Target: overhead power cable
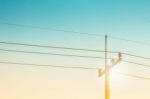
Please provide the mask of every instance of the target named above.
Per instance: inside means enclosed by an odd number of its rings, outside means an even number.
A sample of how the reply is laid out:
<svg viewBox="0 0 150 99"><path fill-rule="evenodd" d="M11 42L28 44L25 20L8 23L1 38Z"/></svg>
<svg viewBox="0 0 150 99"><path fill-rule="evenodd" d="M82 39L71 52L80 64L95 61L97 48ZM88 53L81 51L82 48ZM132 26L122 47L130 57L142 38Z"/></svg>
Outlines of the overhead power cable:
<svg viewBox="0 0 150 99"><path fill-rule="evenodd" d="M6 44L13 45L17 45L28 46L37 47L50 48L63 49L73 50L86 51L100 52L104 52L105 51L91 49L85 49L75 48L65 47L61 47L48 45L42 45L32 44L20 43L8 42L4 42L0 41L1 44Z"/></svg>
<svg viewBox="0 0 150 99"><path fill-rule="evenodd" d="M139 41L128 39L117 37L113 36L109 36L109 38L110 38L123 41L130 42L143 45L143 44L146 45L150 46L150 43Z"/></svg>
<svg viewBox="0 0 150 99"><path fill-rule="evenodd" d="M64 54L50 53L39 52L27 51L16 50L4 49L0 49L1 51L12 52L22 53L29 54L36 54L49 55L63 56L70 57L75 57L86 58L99 59L104 59L104 57L92 56L88 56L76 55L68 54Z"/></svg>
<svg viewBox="0 0 150 99"><path fill-rule="evenodd" d="M26 65L35 66L39 66L43 67L41 66L45 67L49 67L62 68L67 68L76 69L80 69L93 70L97 70L99 68L95 68L83 67L69 66L55 65L39 64L28 63L24 63L12 62L4 62L0 61L1 64L8 64L21 65Z"/></svg>
<svg viewBox="0 0 150 99"><path fill-rule="evenodd" d="M139 79L150 80L150 78L146 77L139 76L131 74L124 73L118 72L119 74L130 77Z"/></svg>
<svg viewBox="0 0 150 99"><path fill-rule="evenodd" d="M121 61L132 64L138 65L146 67L150 67L150 65L147 65L135 62L124 60Z"/></svg>
<svg viewBox="0 0 150 99"><path fill-rule="evenodd" d="M102 34L95 34L84 32L80 32L67 30L61 29L57 29L45 27L36 26L30 25L19 24L13 23L4 22L0 22L0 24L10 25L20 27L30 28L37 29L46 30L55 31L59 31L68 33L81 34L86 35L99 37L100 36L105 36ZM150 46L150 43L148 43L140 41L132 40L118 37L113 36L109 36L109 38L116 39L116 40L120 40L130 42L143 45L143 44L146 45Z"/></svg>
<svg viewBox="0 0 150 99"><path fill-rule="evenodd" d="M83 67L69 66L64 66L60 65L62 66L58 65L50 65L40 64L26 63L10 62L4 62L0 61L1 64L5 64L18 65L25 65L34 66L47 67L60 68L64 68L68 69L66 68L71 69L77 69L90 70L97 70L100 68L95 68ZM150 78L148 78L140 76L130 74L122 73L119 72L120 74L131 77L141 79L150 80Z"/></svg>
<svg viewBox="0 0 150 99"><path fill-rule="evenodd" d="M78 48L62 47L56 46L46 45L42 45L32 44L20 43L8 42L0 41L1 44L5 44L14 45L29 46L36 47L51 48L62 49L73 50L84 51L97 52L106 52L102 50L86 49ZM122 52L122 54L134 57L145 59L150 60L150 58L136 55L128 53L126 53ZM108 51L108 53L118 53L120 52L114 51Z"/></svg>
<svg viewBox="0 0 150 99"><path fill-rule="evenodd" d="M57 31L69 33L78 34L86 35L95 36L102 36L104 35L97 34L87 33L74 31L61 29L57 29L45 27L36 26L30 25L19 24L11 23L4 22L0 22L0 24L11 25L20 27L29 28L37 29L44 30Z"/></svg>
<svg viewBox="0 0 150 99"><path fill-rule="evenodd" d="M141 56L136 55L128 53L124 53L124 51L122 54L129 56L140 58L148 60L150 60L150 58Z"/></svg>

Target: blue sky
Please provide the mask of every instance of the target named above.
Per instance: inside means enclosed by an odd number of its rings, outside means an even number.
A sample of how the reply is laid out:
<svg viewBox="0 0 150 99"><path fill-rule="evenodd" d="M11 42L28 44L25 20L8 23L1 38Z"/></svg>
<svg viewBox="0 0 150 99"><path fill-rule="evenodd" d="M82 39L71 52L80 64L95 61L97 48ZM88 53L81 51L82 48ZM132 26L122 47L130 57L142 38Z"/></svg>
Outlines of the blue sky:
<svg viewBox="0 0 150 99"><path fill-rule="evenodd" d="M82 32L85 32L93 34L108 34L108 36L112 36L145 42L150 43L150 5L150 0L0 0L0 23L4 22L9 23L28 25L60 29ZM96 99L100 96L99 93L100 91L102 96L104 92L98 88L103 86L99 85L99 81L103 81L103 79L97 80L97 72L91 72L89 71L84 74L80 71L67 71L59 69L57 70L43 68L41 71L38 67L35 71L31 66L24 67L5 65L0 65L1 80L5 85L1 84L0 86L5 86L9 85L18 88L13 92L21 92L22 96L28 96L30 97L24 98L26 97L20 99L24 99L41 99L40 97L45 96L39 91L38 93L35 89L31 89L28 87L37 87L33 84L39 81L38 86L46 92L45 99L51 98L56 99L57 95L54 95L58 92L63 99L78 99L74 93L81 89L78 94L86 92L89 93L94 93L87 96L81 95L82 98L86 98L95 97ZM4 41L36 44L49 45L71 47L79 48L98 49L104 50L104 37L100 36L98 37L68 33L61 32L19 27L4 24L0 24L0 41ZM1 56L0 59L3 61L17 61L22 62L58 64L59 65L82 65L92 67L96 66L97 67L102 66L103 61L96 60L69 58L65 57L49 56L43 56L29 55L31 56L14 53L8 53L0 51ZM129 99L130 96L134 99L140 99L142 98L135 95L141 93L141 96L149 96L149 90L146 89L147 86L150 87L147 81L143 81L129 78L124 79L131 79L124 87L120 85L115 85L112 81L113 89L117 87L119 89L114 92L113 99L124 96L125 99ZM109 38L109 50L125 52L143 56L150 57L150 52L149 54L150 46L148 45L144 45L123 41L113 39ZM103 53L99 54L95 53L64 51L57 50L53 49L47 49L28 47L30 48L25 47L13 46L1 44L1 48L4 48L22 50L37 51L70 54L91 55L102 56ZM126 64L122 64L115 69L145 76L149 76L149 69L145 68L137 68L137 65ZM123 56L126 59L146 64L150 64L149 61L137 59L129 57ZM141 90L138 91L133 88L132 87L130 91L136 93L133 95L129 94L123 95L128 92L128 88L134 86L136 88L140 86ZM8 90L10 96L14 97L14 99L19 99L21 96L13 96L11 89L6 87L6 93ZM59 93L58 88L54 89L56 92L51 91L50 88L53 88L55 86L59 86L64 93L64 95ZM35 91L35 94L39 93L39 97L33 96L27 91ZM71 92L72 96L66 97L67 92ZM62 86L57 83L62 81ZM72 86L77 83L80 86ZM50 97L49 93L55 93ZM66 86L66 90L64 92L63 88ZM117 96L118 92L120 92L120 96ZM109 55L115 57L118 55ZM48 85L51 81L53 84ZM8 99L11 97L3 98L4 99ZM14 84L8 83L12 81ZM91 83L84 84L89 81ZM118 90L123 90L122 93ZM74 91L70 88L76 89ZM74 80L72 76L76 78ZM16 80L12 80L13 77ZM27 80L24 84L24 80ZM89 90L87 86L90 86ZM37 77L40 75L40 78ZM41 85L45 84L45 86ZM141 85L145 85L144 87ZM95 90L94 92L91 90ZM61 81L60 79L61 74ZM55 79L57 82L56 84Z"/></svg>
<svg viewBox="0 0 150 99"><path fill-rule="evenodd" d="M25 0L27 1L19 0L1 0L0 7L0 14L1 12L0 18L2 22L16 23L21 24L26 24L44 27L56 28L61 29L77 31L82 32L87 32L97 34L106 34L119 37L127 38L140 41L149 42L149 31L150 21L149 23L150 17L149 12L150 8L149 5L150 1L146 0L145 1L141 0L107 0L109 1L103 0L43 0ZM1 35L7 36L9 40L10 38L8 37L12 34L16 37L20 37L26 35L34 36L36 35L39 37L43 37L43 39L50 35L54 40L60 39L57 43L59 45L62 39L70 38L67 42L73 37L71 33L70 35L63 33L51 33L55 31L51 31L47 33L46 32L48 31L36 31L33 29L19 28L5 25L1 25L1 27L4 28L4 32L2 28L1 30L4 34ZM96 37L95 43L90 37L84 37L84 35L80 35L84 38L88 38L93 42L90 44L94 44L96 49L96 45L97 39ZM79 34L74 36L79 38ZM77 41L83 41L82 38ZM76 46L78 44L72 43ZM85 41L85 42L91 43L87 41ZM23 32L24 33L19 33L19 32Z"/></svg>
<svg viewBox="0 0 150 99"><path fill-rule="evenodd" d="M149 5L150 1L146 0L145 1L141 0L111 0L107 1L101 0L58 0L60 1L54 0L28 0L24 1L18 0L1 0L0 7L0 21L3 22L22 24L45 27L76 31L82 32L86 32L96 34L107 34L113 36L146 42L150 42L149 38L150 34L149 35L150 30L149 28L150 24L149 19L150 21L149 12L150 8ZM90 36L67 33L52 31L41 30L35 29L12 26L1 24L0 37L2 41L20 42L25 43L29 43L49 45L84 48L95 49L103 49L104 43L104 37L92 37ZM136 44L130 42L122 41L111 39L109 39L109 50L114 50L118 51L129 52L135 54L149 57L148 49L150 51L150 47L146 45L142 45Z"/></svg>

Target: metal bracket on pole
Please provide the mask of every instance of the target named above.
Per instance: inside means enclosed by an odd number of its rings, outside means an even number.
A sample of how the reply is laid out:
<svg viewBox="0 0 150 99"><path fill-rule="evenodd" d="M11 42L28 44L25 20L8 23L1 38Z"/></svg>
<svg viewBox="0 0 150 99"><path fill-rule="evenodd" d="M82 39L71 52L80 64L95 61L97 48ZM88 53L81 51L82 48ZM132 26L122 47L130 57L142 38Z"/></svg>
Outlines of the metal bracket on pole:
<svg viewBox="0 0 150 99"><path fill-rule="evenodd" d="M111 62L113 63L109 66L109 69L111 69L116 65L122 60L122 53L120 51L118 54L118 59L115 61L113 58ZM105 74L105 70L99 69L98 72L98 76L100 77L104 75Z"/></svg>

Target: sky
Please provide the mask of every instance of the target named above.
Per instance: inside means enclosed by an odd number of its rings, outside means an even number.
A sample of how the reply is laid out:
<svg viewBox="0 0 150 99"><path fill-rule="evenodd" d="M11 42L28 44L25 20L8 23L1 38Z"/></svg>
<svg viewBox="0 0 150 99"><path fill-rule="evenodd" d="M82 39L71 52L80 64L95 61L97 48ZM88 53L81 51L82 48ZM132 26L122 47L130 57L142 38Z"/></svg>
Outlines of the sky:
<svg viewBox="0 0 150 99"><path fill-rule="evenodd" d="M104 50L104 35L108 34L108 50L129 53L146 57L150 57L149 49L150 51L150 32L150 1L148 0L0 0L0 41L21 43L45 45L68 47L89 49ZM0 98L3 99L58 99L100 99L104 99L104 77L99 78L97 70L64 69L60 68L39 67L16 65L0 64ZM140 66L121 62L111 71L111 99L149 99L150 85L150 81L146 80L129 77L117 73L117 71L136 75L144 77L150 77L150 68ZM47 64L71 66L79 66L104 68L104 59L93 59L69 57L57 56L15 53L3 51L0 51L0 61L21 62L43 64ZM51 53L53 53L83 55L104 57L104 53L89 52L66 50L47 48L30 47L4 44L0 44L0 49L7 49L31 51L37 51ZM93 36L75 33L68 32L44 30L27 27L21 27L13 25L3 24L4 23L27 25L64 30L94 34L98 34L100 36ZM125 56L123 54L123 59L149 65L150 61L133 57ZM111 37L122 38L147 43L145 44L140 44L111 38ZM109 54L110 57L117 58L117 54Z"/></svg>

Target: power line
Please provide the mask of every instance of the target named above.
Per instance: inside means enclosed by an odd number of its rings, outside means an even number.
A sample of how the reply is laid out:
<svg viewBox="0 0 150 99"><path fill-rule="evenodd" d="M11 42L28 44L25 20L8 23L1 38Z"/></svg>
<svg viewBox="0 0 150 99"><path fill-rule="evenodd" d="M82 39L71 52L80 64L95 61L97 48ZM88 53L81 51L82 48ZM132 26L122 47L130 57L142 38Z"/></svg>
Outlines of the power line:
<svg viewBox="0 0 150 99"><path fill-rule="evenodd" d="M51 65L41 64L37 64L25 63L11 62L4 62L0 61L1 64L5 64L18 65L27 65L34 66L47 67L61 68L66 68L70 69L68 68L73 69L77 69L90 70L97 70L100 68L94 68L82 67L68 66L64 66L60 65L62 66L58 65ZM150 78L148 78L140 76L129 74L118 72L119 73L123 75L135 78L141 79L150 80Z"/></svg>
<svg viewBox="0 0 150 99"><path fill-rule="evenodd" d="M21 27L30 28L37 29L46 30L55 31L59 31L69 33L80 34L92 36L98 37L96 36L105 36L102 34L95 34L84 32L79 32L67 30L61 29L57 29L45 27L36 26L30 25L19 24L4 22L0 22L0 24L11 25ZM146 42L139 41L128 39L118 37L112 36L108 36L113 39L125 41L134 43L139 44L140 44L144 45L142 44L150 46L150 43L146 43Z"/></svg>
<svg viewBox="0 0 150 99"><path fill-rule="evenodd" d="M143 59L150 60L150 58L148 57L141 56L133 54L122 52L121 53L121 54L133 57L139 58ZM118 53L120 52L114 51L108 51L108 53Z"/></svg>
<svg viewBox="0 0 150 99"><path fill-rule="evenodd" d="M86 67L82 67L68 66L56 65L52 65L40 64L26 63L10 62L4 62L0 61L1 64L10 64L14 65L12 64L17 65L26 65L35 66L39 66L43 67L41 66L45 67L49 67L62 68L66 68L75 69L79 69L92 70L97 70L99 68L92 68Z"/></svg>
<svg viewBox="0 0 150 99"><path fill-rule="evenodd" d="M45 45L31 44L21 43L7 42L0 41L1 44L5 44L14 45L29 46L36 47L51 48L62 49L73 50L86 51L99 52L105 52L101 50L87 49L73 48L67 47L61 47L55 46Z"/></svg>
<svg viewBox="0 0 150 99"><path fill-rule="evenodd" d="M121 61L132 64L138 65L146 67L150 67L150 65L147 65L143 64L130 61L124 60Z"/></svg>
<svg viewBox="0 0 150 99"><path fill-rule="evenodd" d="M124 53L124 51L122 54L129 56L140 58L148 60L150 60L150 58L141 56L136 55L128 53Z"/></svg>
<svg viewBox="0 0 150 99"><path fill-rule="evenodd" d="M118 40L130 42L143 45L143 44L146 45L150 46L150 43L139 41L128 39L118 37L110 36L109 35L110 38Z"/></svg>
<svg viewBox="0 0 150 99"><path fill-rule="evenodd" d="M75 57L86 58L99 59L104 59L104 57L92 56L85 56L77 55L67 54L63 54L49 53L38 52L28 51L15 50L5 49L0 49L1 51L14 52L20 53L31 54L36 54L49 55L63 56L70 57Z"/></svg>
<svg viewBox="0 0 150 99"><path fill-rule="evenodd" d="M130 74L118 72L119 74L130 77L141 79L148 80L150 80L150 78L139 76Z"/></svg>
<svg viewBox="0 0 150 99"><path fill-rule="evenodd" d="M0 22L0 24L11 25L20 27L29 28L38 29L43 30L56 31L64 32L68 33L79 34L85 35L96 36L104 36L99 34L94 34L81 32L73 31L61 29L57 29L45 27L36 26L30 25L19 24L11 23L4 22Z"/></svg>
<svg viewBox="0 0 150 99"><path fill-rule="evenodd" d="M88 58L100 59L104 59L104 57L92 56L83 56L77 55L63 54L49 53L38 52L28 51L15 50L5 49L0 49L1 51L14 52L20 53L31 54L36 54L49 55L63 56L71 57L75 57ZM139 65L147 67L150 67L150 65L147 65L135 62L124 60L121 61L132 64ZM109 58L107 59L111 59L113 58Z"/></svg>
<svg viewBox="0 0 150 99"><path fill-rule="evenodd" d="M26 46L36 47L49 48L61 49L70 50L84 51L97 52L106 52L102 50L86 49L78 48L64 47L55 46L47 45L42 45L32 44L20 43L8 42L0 41L1 45L2 44L17 45ZM150 60L150 58L136 55L128 53L124 53L124 51L122 54L134 57L145 59ZM114 51L108 51L108 53L118 53L120 52Z"/></svg>

